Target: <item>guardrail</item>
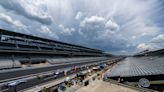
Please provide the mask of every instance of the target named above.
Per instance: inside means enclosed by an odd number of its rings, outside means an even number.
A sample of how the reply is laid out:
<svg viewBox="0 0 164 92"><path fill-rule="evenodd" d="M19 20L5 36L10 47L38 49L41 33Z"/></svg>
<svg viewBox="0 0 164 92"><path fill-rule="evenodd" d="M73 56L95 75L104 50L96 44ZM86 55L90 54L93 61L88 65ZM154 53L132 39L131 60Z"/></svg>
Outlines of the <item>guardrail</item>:
<svg viewBox="0 0 164 92"><path fill-rule="evenodd" d="M65 78L68 77L71 79L72 79L77 75L75 74L70 74L72 75L62 77L58 79L53 81L49 81L38 85L34 87L29 87L31 88L24 89L20 91L17 92L35 92L40 91L44 88L49 88L55 85L56 86L57 86L65 81Z"/></svg>

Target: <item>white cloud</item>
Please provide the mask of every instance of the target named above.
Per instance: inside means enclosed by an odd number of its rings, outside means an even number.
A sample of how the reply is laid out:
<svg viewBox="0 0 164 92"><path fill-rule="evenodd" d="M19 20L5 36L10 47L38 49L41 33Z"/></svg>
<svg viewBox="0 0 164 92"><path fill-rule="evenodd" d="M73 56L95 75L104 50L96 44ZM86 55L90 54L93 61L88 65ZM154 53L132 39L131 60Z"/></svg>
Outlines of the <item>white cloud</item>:
<svg viewBox="0 0 164 92"><path fill-rule="evenodd" d="M51 14L51 16L55 22L55 23L59 25L60 24L64 24L64 23L68 24L67 23L71 25L73 22L73 21L75 18L76 13L73 12L76 12L73 10L77 8L76 7L77 5L74 6L72 3L77 1L73 1L73 2L70 0L46 0L46 3L44 3L48 5L47 6L49 14Z"/></svg>
<svg viewBox="0 0 164 92"><path fill-rule="evenodd" d="M10 11L14 11L17 14L22 15L27 18L33 21L34 20L44 24L48 24L48 25L52 23L52 19L51 18L48 14L46 9L46 5L43 4L44 0L40 1L41 0L33 0L35 1L27 0L0 0L0 5L6 9Z"/></svg>
<svg viewBox="0 0 164 92"><path fill-rule="evenodd" d="M41 26L41 32L44 33L53 34L51 30L46 26Z"/></svg>
<svg viewBox="0 0 164 92"><path fill-rule="evenodd" d="M110 29L111 30L118 30L119 29L119 25L113 20L110 19L106 22L105 27Z"/></svg>
<svg viewBox="0 0 164 92"><path fill-rule="evenodd" d="M154 43L164 43L164 34L161 34L157 36L153 38L152 38L151 42Z"/></svg>
<svg viewBox="0 0 164 92"><path fill-rule="evenodd" d="M49 36L45 38L51 37L52 38L58 39L58 37L55 32L51 31L48 27L43 25L43 27L42 25L39 31L40 32L45 36L46 35L47 35Z"/></svg>
<svg viewBox="0 0 164 92"><path fill-rule="evenodd" d="M147 50L148 49L149 50L154 48L151 46L151 45L143 43L139 44L138 44L137 48L140 50Z"/></svg>
<svg viewBox="0 0 164 92"><path fill-rule="evenodd" d="M26 27L23 23L18 20L14 20L9 16L5 14L1 13L0 14L0 20L12 25L13 25L19 28L26 28Z"/></svg>
<svg viewBox="0 0 164 92"><path fill-rule="evenodd" d="M132 49L142 48L155 48L159 46L147 44L152 38L159 34L163 33L163 27L159 25L161 20L164 18L160 0L124 0L124 3L120 0L0 0L0 4L2 7L6 9L7 15L9 12L11 16L14 20L16 15L23 15L20 20L24 23L31 25L31 32L34 30L38 30L38 27L42 26L42 24L51 24L53 21L53 25L49 25L48 28L50 28L52 32L57 34L62 41L66 41L74 43L75 42L80 42L85 43L84 45L90 46L119 53L119 52L127 50L126 53L136 51ZM43 32L47 37L50 35ZM37 21L41 23L33 22ZM51 16L53 19L52 21ZM74 30L79 29L81 30ZM111 31L116 30L118 31ZM45 29L47 28L42 28Z"/></svg>
<svg viewBox="0 0 164 92"><path fill-rule="evenodd" d="M137 37L136 36L132 36L132 39L136 39Z"/></svg>
<svg viewBox="0 0 164 92"><path fill-rule="evenodd" d="M78 12L75 17L76 20L81 20L83 16L83 13L82 12Z"/></svg>
<svg viewBox="0 0 164 92"><path fill-rule="evenodd" d="M82 21L81 21L80 25L81 27L90 26L98 26L104 24L105 20L105 18L97 16L90 16L92 17L87 17Z"/></svg>
<svg viewBox="0 0 164 92"><path fill-rule="evenodd" d="M69 28L63 27L65 26L61 24L58 26L60 29L60 34L68 35L72 35L72 31L73 32L76 30L73 28Z"/></svg>

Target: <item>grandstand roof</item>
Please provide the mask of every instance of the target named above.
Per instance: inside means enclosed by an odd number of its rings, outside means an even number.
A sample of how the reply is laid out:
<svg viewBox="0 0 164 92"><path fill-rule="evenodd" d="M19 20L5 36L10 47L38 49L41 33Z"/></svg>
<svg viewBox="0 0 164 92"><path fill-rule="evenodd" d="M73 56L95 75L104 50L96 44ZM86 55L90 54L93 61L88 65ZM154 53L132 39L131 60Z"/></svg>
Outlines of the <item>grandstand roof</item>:
<svg viewBox="0 0 164 92"><path fill-rule="evenodd" d="M39 36L34 36L29 34L25 34L12 31L1 29L0 30L0 34L14 36L16 36L24 38L32 39L37 40L41 40L47 42L53 42L67 45L79 47L85 48L98 51L102 52L102 50L101 50L90 48L83 46L72 44L64 42L54 40L46 38L38 37Z"/></svg>
<svg viewBox="0 0 164 92"><path fill-rule="evenodd" d="M164 74L164 57L156 57L158 56L154 57L150 56L148 57L129 57L127 58L123 61L118 63L107 75L110 77L125 77L140 76L155 75Z"/></svg>

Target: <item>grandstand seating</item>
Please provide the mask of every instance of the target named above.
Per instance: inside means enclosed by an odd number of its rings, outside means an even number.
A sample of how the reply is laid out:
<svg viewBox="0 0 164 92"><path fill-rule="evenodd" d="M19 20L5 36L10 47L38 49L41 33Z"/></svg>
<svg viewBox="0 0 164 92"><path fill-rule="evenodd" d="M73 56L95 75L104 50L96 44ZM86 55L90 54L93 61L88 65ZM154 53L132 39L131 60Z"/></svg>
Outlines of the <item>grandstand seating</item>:
<svg viewBox="0 0 164 92"><path fill-rule="evenodd" d="M82 62L94 61L99 60L104 60L108 58L104 57L80 57L82 58L78 57L80 58L58 58L54 59L56 58L48 59L48 62L51 64L55 64L68 63Z"/></svg>
<svg viewBox="0 0 164 92"><path fill-rule="evenodd" d="M0 53L0 69L12 68L16 67L20 67L24 64L32 64L43 63L47 62L51 64L64 63L84 62L94 61L99 60L103 60L105 59L104 55L105 55L103 51L95 49L77 45L67 43L49 39L45 38L37 37L38 36L29 35L21 33L14 32L6 30L0 29Z"/></svg>
<svg viewBox="0 0 164 92"><path fill-rule="evenodd" d="M15 68L21 67L21 65L19 61L15 60L14 61L7 59L9 60L5 59L2 59L4 60L0 60L0 69L4 69Z"/></svg>
<svg viewBox="0 0 164 92"><path fill-rule="evenodd" d="M14 68L19 67L20 67L25 64L35 64L44 63L48 62L50 65L59 64L63 64L70 63L68 64L72 63L87 62L98 61L102 61L107 59L107 57L81 57L65 58L60 58L62 57L54 58L46 58L46 59L41 57L39 58L33 58L29 59L25 58L17 58L13 60L14 59L0 59L0 69Z"/></svg>

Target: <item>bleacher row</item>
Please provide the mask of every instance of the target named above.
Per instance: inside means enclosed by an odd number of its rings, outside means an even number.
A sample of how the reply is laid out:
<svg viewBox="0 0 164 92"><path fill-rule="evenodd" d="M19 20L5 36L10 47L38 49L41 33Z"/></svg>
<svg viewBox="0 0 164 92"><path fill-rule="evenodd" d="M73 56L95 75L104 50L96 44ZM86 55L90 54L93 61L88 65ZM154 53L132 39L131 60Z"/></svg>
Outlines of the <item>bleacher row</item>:
<svg viewBox="0 0 164 92"><path fill-rule="evenodd" d="M107 57L79 57L75 58L55 58L41 59L26 60L12 59L0 59L0 67L1 71L3 69L18 68L21 68L22 66L22 62L29 61L30 63L34 63L38 61L35 60L42 61L43 61L43 60L50 64L50 65L59 64L74 63L85 62L98 61L102 61L107 59Z"/></svg>
<svg viewBox="0 0 164 92"><path fill-rule="evenodd" d="M3 59L1 60L0 61L0 69L4 69L13 68L21 67L21 63L19 61L15 60L14 59L14 63L13 60L9 59Z"/></svg>

